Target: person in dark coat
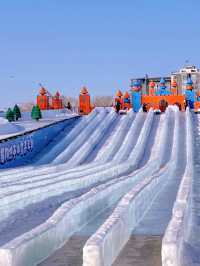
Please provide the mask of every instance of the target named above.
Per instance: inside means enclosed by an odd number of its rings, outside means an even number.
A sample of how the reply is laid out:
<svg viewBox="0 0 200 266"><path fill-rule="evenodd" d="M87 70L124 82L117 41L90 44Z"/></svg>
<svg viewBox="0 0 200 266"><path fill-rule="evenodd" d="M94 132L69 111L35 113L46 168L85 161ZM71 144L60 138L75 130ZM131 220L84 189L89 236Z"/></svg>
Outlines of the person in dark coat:
<svg viewBox="0 0 200 266"><path fill-rule="evenodd" d="M72 107L70 102L68 102L67 105L67 109L72 110Z"/></svg>
<svg viewBox="0 0 200 266"><path fill-rule="evenodd" d="M121 106L119 101L117 101L116 104L115 108L116 106L116 112L119 113Z"/></svg>

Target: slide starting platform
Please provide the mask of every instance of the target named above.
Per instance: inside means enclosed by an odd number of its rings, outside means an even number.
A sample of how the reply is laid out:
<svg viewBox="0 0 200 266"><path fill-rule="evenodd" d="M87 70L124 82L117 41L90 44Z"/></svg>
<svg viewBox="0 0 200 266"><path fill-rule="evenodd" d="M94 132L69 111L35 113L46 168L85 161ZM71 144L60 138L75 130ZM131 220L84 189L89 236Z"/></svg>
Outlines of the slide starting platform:
<svg viewBox="0 0 200 266"><path fill-rule="evenodd" d="M177 105L180 111L185 111L187 106L196 113L200 112L200 91L196 92L194 89L192 78L188 78L185 91L183 93L179 93L177 83L175 80L172 80L169 89L166 85L166 81L162 78L159 83L158 87L153 81L149 82L149 89L147 94L142 94L142 86L140 81L135 81L131 88L130 95L127 91L124 95L119 89L117 92L115 97L114 102L115 109L117 113L126 112L132 107L134 112L138 112L142 108L143 112L148 112L151 108L157 113L165 112L166 108L170 105Z"/></svg>

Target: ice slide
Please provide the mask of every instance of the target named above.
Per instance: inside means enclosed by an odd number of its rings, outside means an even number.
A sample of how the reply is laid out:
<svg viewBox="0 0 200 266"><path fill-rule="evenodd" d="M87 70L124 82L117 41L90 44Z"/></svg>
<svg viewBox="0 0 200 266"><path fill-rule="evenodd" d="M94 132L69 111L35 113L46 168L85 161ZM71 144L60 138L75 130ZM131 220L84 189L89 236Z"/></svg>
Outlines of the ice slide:
<svg viewBox="0 0 200 266"><path fill-rule="evenodd" d="M149 118L147 122L149 123L146 123L146 129L148 129L148 125L151 125L152 124L152 114L151 113L149 117L151 118L150 120ZM148 136L148 133L147 136L147 137L144 136L146 136L145 132L146 134L147 132L145 130L143 130L143 134L142 133L141 131L141 135L143 135L143 138L143 139L147 139ZM139 143L143 143L144 146L145 142L143 142L145 141L141 142L142 140L140 137L139 142Z"/></svg>
<svg viewBox="0 0 200 266"><path fill-rule="evenodd" d="M177 118L177 112L170 107L165 115L155 116L151 111L147 116L143 113L135 115L131 112L127 116L118 118L115 113L99 111L96 117L104 113L103 120L92 132L89 137L93 141L91 146L87 145L78 164L87 163L88 151L94 154L94 158L90 158L90 162L84 165L66 166L67 162L50 167L50 174L46 165L35 169L33 175L28 169L22 174L18 172L8 172L8 176L2 174L0 194L2 198L2 216L14 221L15 211L22 211L23 221L29 221L26 217L29 207L33 208L32 218L40 219L40 212L47 207L47 213L45 220L35 221L25 229L20 228L19 232L10 232L8 238L8 230L3 230L1 236L5 236L8 241L3 243L0 248L0 263L11 266L35 265L50 255L65 243L69 249L73 246L69 239L77 232L84 233L88 225L101 225L118 206L126 193L132 192L132 188L139 188L139 195L148 188L148 199L155 201L162 193L163 189L167 189L167 184L171 183L170 178L164 178L172 175L177 169L172 161L177 162L180 155L171 149L172 144L179 147L177 140L178 132L172 136L172 132L177 132L177 128L182 124L184 129L184 123L179 123L182 118ZM114 134L110 134L111 128L114 122L118 123ZM153 209L149 209L144 217L151 217ZM85 241L93 234L92 229L85 239ZM75 149L74 156L82 146L82 144ZM46 201L55 208L48 208L48 204L42 204ZM110 143L115 143L117 147L116 151ZM91 219L91 209L95 216ZM157 188L159 186L159 193L154 193ZM138 204L143 200L143 196L140 197ZM99 146L102 135L104 140ZM68 190L68 196L63 196ZM142 210L146 208L143 202ZM158 179L158 183L153 181ZM151 197L155 194L156 198ZM3 209L7 206L6 211Z"/></svg>
<svg viewBox="0 0 200 266"><path fill-rule="evenodd" d="M200 230L199 223L199 154L199 145L200 141L199 136L200 120L199 115L194 115L192 119L189 110L187 110L186 118L187 118L186 136L188 140L186 144L187 149L186 158L186 166L183 178L181 182L173 208L173 214L164 235L162 243L162 265L165 266L170 265L177 266L181 265L184 266L189 265L191 266L200 265L199 248L200 248L199 235Z"/></svg>

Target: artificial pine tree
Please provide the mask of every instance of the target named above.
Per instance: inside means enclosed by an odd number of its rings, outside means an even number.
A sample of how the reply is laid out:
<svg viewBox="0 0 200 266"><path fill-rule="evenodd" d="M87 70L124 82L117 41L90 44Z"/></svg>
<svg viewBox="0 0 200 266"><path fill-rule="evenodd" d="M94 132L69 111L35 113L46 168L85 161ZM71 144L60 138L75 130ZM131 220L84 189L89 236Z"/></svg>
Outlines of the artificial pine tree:
<svg viewBox="0 0 200 266"><path fill-rule="evenodd" d="M20 109L17 104L16 104L13 109L14 115L16 120L19 120L17 119L21 118L21 113Z"/></svg>
<svg viewBox="0 0 200 266"><path fill-rule="evenodd" d="M32 109L31 114L31 118L34 119L36 118L34 118L35 110L35 106L33 106Z"/></svg>
<svg viewBox="0 0 200 266"><path fill-rule="evenodd" d="M7 112L6 113L6 119L10 122L14 121L14 113L11 108L8 108Z"/></svg>
<svg viewBox="0 0 200 266"><path fill-rule="evenodd" d="M38 105L34 106L33 106L31 114L32 119L34 119L38 121L38 120L42 118L41 110L40 109Z"/></svg>

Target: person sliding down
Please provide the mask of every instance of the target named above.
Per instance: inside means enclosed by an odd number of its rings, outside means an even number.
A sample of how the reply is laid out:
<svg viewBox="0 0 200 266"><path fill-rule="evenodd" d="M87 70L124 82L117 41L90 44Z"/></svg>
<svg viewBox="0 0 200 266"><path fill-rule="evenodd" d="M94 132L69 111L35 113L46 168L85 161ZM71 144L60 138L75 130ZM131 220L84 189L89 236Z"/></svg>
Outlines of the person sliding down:
<svg viewBox="0 0 200 266"><path fill-rule="evenodd" d="M119 113L121 106L119 101L117 101L116 104L115 109L116 107L116 112Z"/></svg>

